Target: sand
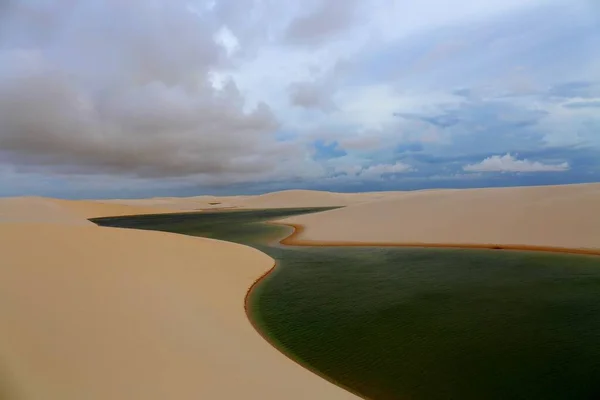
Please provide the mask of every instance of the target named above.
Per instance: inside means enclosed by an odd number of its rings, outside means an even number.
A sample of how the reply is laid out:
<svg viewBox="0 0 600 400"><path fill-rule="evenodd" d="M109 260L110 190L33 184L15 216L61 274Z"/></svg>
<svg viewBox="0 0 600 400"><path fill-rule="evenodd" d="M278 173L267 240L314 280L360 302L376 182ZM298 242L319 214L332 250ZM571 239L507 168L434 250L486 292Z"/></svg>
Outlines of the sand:
<svg viewBox="0 0 600 400"><path fill-rule="evenodd" d="M0 223L7 222L38 222L83 225L95 225L87 220L89 218L130 215L154 214L174 212L172 209L155 206L131 205L98 201L80 201L56 199L39 197L13 197L11 198L0 198Z"/></svg>
<svg viewBox="0 0 600 400"><path fill-rule="evenodd" d="M349 399L357 397L315 375L289 359L263 339L248 320L244 308L245 294L253 282L273 266L273 259L256 250L236 244L167 233L96 227L76 218L76 214L98 215L98 204L81 203L74 207L47 199L11 199L0 203L4 215L13 215L0 224L0 322L0 398L19 399L291 399Z"/></svg>
<svg viewBox="0 0 600 400"><path fill-rule="evenodd" d="M52 223L59 223L65 225L86 225L90 226L94 224L78 216L69 210L61 206L53 199L49 199L38 197L17 197L15 198L0 198L0 224L12 222L29 222Z"/></svg>
<svg viewBox="0 0 600 400"><path fill-rule="evenodd" d="M325 192L306 190L288 190L286 191L276 192L255 196L249 196L243 199L239 204L240 208L260 209L269 208L291 208L314 207L337 207L368 203L387 198L392 198L402 192L346 193Z"/></svg>
<svg viewBox="0 0 600 400"><path fill-rule="evenodd" d="M183 212L194 211L229 208L241 208L245 199L249 196L225 196L221 197L215 196L197 196L193 197L162 197L143 199L121 199L103 200L104 203L126 205L138 207L147 207L160 208L166 210Z"/></svg>
<svg viewBox="0 0 600 400"><path fill-rule="evenodd" d="M84 218L105 216L197 210L205 206L247 208L346 206L335 210L289 218L279 221L304 228L293 240L307 243L352 244L364 243L552 246L577 249L600 249L600 184L540 187L349 194L307 191L288 191L255 196L172 198L102 201L69 201L39 198L0 199L0 335L0 398L31 399L234 399L339 399L356 397L313 374L281 354L257 333L245 314L244 299L249 286L273 267L273 260L259 251L236 244L167 233L96 227Z"/></svg>
<svg viewBox="0 0 600 400"><path fill-rule="evenodd" d="M200 196L183 198L171 197L165 197L145 199L123 199L105 200L104 203L134 206L153 207L171 210L184 211L221 209L259 209L282 208L325 207L338 207L365 203L395 197L403 192L340 193L308 190L287 190L259 195L247 196Z"/></svg>
<svg viewBox="0 0 600 400"><path fill-rule="evenodd" d="M279 222L301 225L305 229L295 239L307 244L313 243L430 244L444 244L517 245L582 249L600 249L600 184L455 190L435 190L407 192L379 201L354 205L317 214L296 216L284 219Z"/></svg>
<svg viewBox="0 0 600 400"><path fill-rule="evenodd" d="M52 201L76 216L86 219L113 216L138 215L149 214L157 214L175 212L179 211L170 208L162 207L158 205L131 205L98 201L80 201L68 200L52 199Z"/></svg>

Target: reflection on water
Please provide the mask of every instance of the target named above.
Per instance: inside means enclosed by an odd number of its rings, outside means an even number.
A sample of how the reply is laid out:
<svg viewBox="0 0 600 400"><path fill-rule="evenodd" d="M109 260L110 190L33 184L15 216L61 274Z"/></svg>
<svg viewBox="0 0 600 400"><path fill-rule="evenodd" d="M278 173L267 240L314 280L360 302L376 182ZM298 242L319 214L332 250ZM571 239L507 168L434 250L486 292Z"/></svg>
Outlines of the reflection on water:
<svg viewBox="0 0 600 400"><path fill-rule="evenodd" d="M388 399L600 399L600 258L579 256L488 250L456 250L446 249L286 247L267 245L290 232L287 228L259 223L265 220L310 211L305 209L117 218L95 221L102 224L162 230L223 239L251 245L279 260L279 267L255 289L252 295L253 317L283 350L305 364L369 398Z"/></svg>

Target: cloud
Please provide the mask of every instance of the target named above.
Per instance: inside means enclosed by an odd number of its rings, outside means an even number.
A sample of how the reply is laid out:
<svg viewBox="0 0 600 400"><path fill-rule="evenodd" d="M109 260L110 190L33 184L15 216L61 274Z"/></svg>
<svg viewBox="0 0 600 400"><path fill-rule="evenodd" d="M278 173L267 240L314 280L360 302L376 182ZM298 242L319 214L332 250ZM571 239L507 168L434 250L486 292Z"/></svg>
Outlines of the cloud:
<svg viewBox="0 0 600 400"><path fill-rule="evenodd" d="M563 104L563 107L575 109L588 108L600 108L600 100L593 100L589 101L575 101Z"/></svg>
<svg viewBox="0 0 600 400"><path fill-rule="evenodd" d="M454 115L449 113L444 115L423 116L418 114L410 113L395 112L394 116L403 118L411 120L419 120L435 126L442 128L447 128L459 124L461 121L458 115Z"/></svg>
<svg viewBox="0 0 600 400"><path fill-rule="evenodd" d="M347 153L344 149L340 147L339 142L335 141L328 143L322 140L316 140L313 145L314 149L313 158L316 160L326 160L343 157L347 155Z"/></svg>
<svg viewBox="0 0 600 400"><path fill-rule="evenodd" d="M328 113L337 109L337 108L331 97L331 88L325 87L317 82L297 82L289 85L289 93L290 103L295 106L301 107L307 109L313 109Z"/></svg>
<svg viewBox="0 0 600 400"><path fill-rule="evenodd" d="M568 98L589 98L600 97L600 83L592 81L572 81L557 84L551 87L548 93L551 97Z"/></svg>
<svg viewBox="0 0 600 400"><path fill-rule="evenodd" d="M509 153L502 156L496 155L487 158L480 162L480 163L467 165L463 167L463 171L474 172L561 172L569 170L569 165L566 161L560 164L546 164L539 162L526 160L528 159L519 160Z"/></svg>
<svg viewBox="0 0 600 400"><path fill-rule="evenodd" d="M590 0L572 0L569 4L543 0L492 0L475 4L471 0L406 2L391 1L278 0L138 0L0 1L0 82L0 167L9 165L10 173L0 175L0 187L17 187L27 193L34 185L17 185L20 176L40 185L79 193L128 187L141 193L192 194L196 191L257 191L304 185L347 185L354 188L416 188L424 185L447 186L461 172L463 185L499 185L551 183L597 179L600 169L600 118L597 112L600 95L600 58L595 50L600 32ZM510 161L517 170L559 168L561 174L476 174L462 169L498 162L506 169ZM64 182L79 176L76 186ZM102 187L90 183L102 179Z"/></svg>
<svg viewBox="0 0 600 400"><path fill-rule="evenodd" d="M273 139L279 123L268 105L260 102L253 110L246 107L244 98L233 81L225 82L221 90L217 90L210 84L209 73L226 62L227 52L213 37L232 42L217 23L187 11L186 1L150 2L138 0L124 3L113 1L72 2L74 8L67 10L58 1L36 6L18 4L3 18L4 36L14 40L2 40L0 50L0 146L3 158L19 164L38 165L41 169L77 172L127 174L146 177L174 177L205 174L227 178L226 174L257 175L268 172L282 160L276 155L286 153ZM43 17L44 25L36 24Z"/></svg>
<svg viewBox="0 0 600 400"><path fill-rule="evenodd" d="M422 143L418 142L408 142L406 143L402 143L397 146L396 145L395 152L398 154L405 153L409 153L420 152L424 150L424 147Z"/></svg>
<svg viewBox="0 0 600 400"><path fill-rule="evenodd" d="M414 171L413 167L407 164L401 162L397 162L394 164L378 164L370 166L361 171L359 175L365 177L379 177L386 174L393 174L404 173Z"/></svg>
<svg viewBox="0 0 600 400"><path fill-rule="evenodd" d="M389 178L399 174L403 174L416 171L417 170L410 165L402 162L398 162L386 164L374 164L367 166L365 166L349 162L343 162L334 168L334 173L331 179L334 181L341 181L346 182L355 180L358 181L366 181L377 180L383 178Z"/></svg>
<svg viewBox="0 0 600 400"><path fill-rule="evenodd" d="M330 0L319 0L312 2L313 8L306 14L299 16L290 23L285 34L285 40L289 43L293 44L312 45L317 45L321 44L325 41L351 27L358 16L358 10L359 0L347 0L342 3ZM307 2L309 8L311 2Z"/></svg>
<svg viewBox="0 0 600 400"><path fill-rule="evenodd" d="M367 132L367 134L356 137L350 137L347 135L339 140L339 142L344 148L348 150L363 151L371 151L376 149L382 146L382 142L381 138L377 136L377 132Z"/></svg>

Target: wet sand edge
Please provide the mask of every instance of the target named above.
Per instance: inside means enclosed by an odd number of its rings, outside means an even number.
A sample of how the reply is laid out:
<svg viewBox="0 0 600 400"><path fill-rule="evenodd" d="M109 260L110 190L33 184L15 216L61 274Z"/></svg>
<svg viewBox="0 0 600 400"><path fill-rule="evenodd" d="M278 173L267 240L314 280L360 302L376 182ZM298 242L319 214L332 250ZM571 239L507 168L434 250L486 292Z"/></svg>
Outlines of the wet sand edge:
<svg viewBox="0 0 600 400"><path fill-rule="evenodd" d="M306 229L304 225L298 224L278 222L267 222L270 224L291 227L293 228L293 233L278 242L282 245L304 247L310 246L327 247L402 247L425 248L445 248L468 249L480 249L503 250L526 251L554 253L572 254L600 256L600 249L584 248L575 248L511 244L473 243L437 243L415 242L371 242L337 241L327 241L304 239L299 238Z"/></svg>

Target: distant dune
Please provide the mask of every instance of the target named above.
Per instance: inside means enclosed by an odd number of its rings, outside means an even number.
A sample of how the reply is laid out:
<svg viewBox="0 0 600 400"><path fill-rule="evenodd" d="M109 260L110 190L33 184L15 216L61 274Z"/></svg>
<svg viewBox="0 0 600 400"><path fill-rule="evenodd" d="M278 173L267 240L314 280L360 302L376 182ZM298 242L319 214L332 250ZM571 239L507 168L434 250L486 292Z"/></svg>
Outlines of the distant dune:
<svg viewBox="0 0 600 400"><path fill-rule="evenodd" d="M366 193L340 193L306 190L288 190L253 196L249 196L239 203L241 208L279 208L312 207L326 207L345 206L358 203L367 202L396 195L398 192Z"/></svg>
<svg viewBox="0 0 600 400"><path fill-rule="evenodd" d="M119 204L135 206L156 207L164 209L183 211L219 209L227 208L250 209L281 208L326 207L344 206L366 202L374 201L395 196L403 192L343 193L308 190L286 190L259 195L239 196L202 196L179 198L175 197L142 199L119 199L103 201L110 204Z"/></svg>
<svg viewBox="0 0 600 400"><path fill-rule="evenodd" d="M103 200L103 202L110 204L120 204L138 207L154 207L177 212L194 211L211 209L232 208L236 208L240 207L248 196L196 196L194 197L166 197L142 199L125 199Z"/></svg>
<svg viewBox="0 0 600 400"><path fill-rule="evenodd" d="M599 249L600 245L600 184L457 190L434 190L406 192L385 200L352 206L317 214L297 216L285 219L280 222L302 224L306 228L299 239L328 242L401 243L510 244Z"/></svg>

